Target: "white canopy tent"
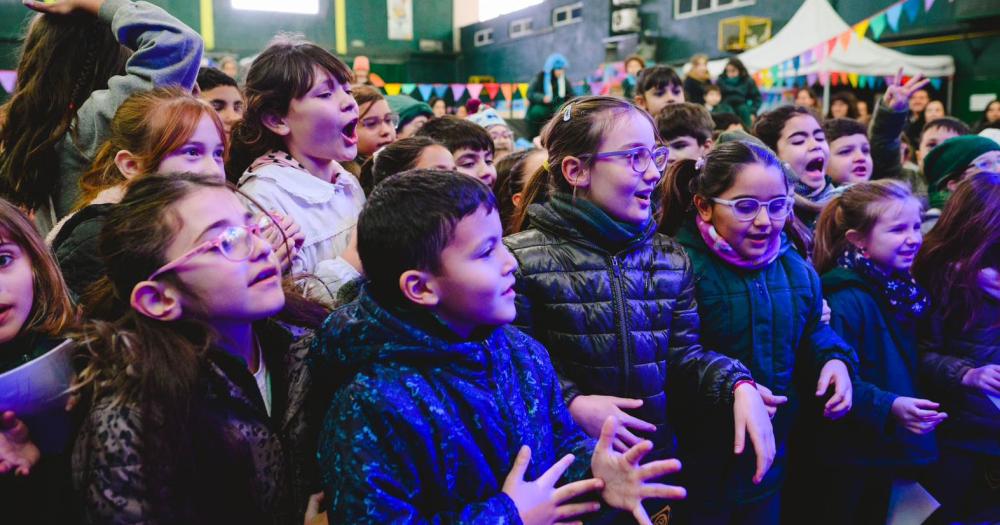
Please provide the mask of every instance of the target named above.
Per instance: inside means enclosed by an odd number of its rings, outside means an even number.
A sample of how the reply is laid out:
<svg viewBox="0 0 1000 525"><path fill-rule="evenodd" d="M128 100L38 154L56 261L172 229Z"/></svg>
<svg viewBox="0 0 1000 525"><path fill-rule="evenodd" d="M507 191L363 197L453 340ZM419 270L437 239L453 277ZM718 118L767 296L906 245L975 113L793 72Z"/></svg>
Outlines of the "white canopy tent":
<svg viewBox="0 0 1000 525"><path fill-rule="evenodd" d="M902 67L904 76L912 76L919 73L929 77L951 77L955 70L953 57L946 55L933 55L927 56L909 55L881 46L867 38L862 38L852 35L852 41L846 50L838 43L831 52L821 60L806 64L801 64L796 74L800 76L828 72L847 72L873 76L894 76ZM806 0L784 27L766 42L737 56L752 74L784 63L849 30L853 30L825 0ZM721 75L728 59L709 61L709 69L714 78ZM829 81L824 84L825 92L824 100L828 100Z"/></svg>

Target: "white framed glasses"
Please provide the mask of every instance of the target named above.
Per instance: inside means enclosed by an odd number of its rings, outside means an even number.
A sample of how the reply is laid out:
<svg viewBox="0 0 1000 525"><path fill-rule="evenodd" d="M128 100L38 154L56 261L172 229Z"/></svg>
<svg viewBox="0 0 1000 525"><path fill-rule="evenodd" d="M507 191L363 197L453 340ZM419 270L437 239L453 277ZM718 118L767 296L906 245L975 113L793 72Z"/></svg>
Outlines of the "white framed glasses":
<svg viewBox="0 0 1000 525"><path fill-rule="evenodd" d="M785 196L772 199L769 201L760 201L756 199L748 197L731 200L716 198L710 199L716 203L728 206L732 209L735 216L739 221L746 222L754 220L759 213L762 207L766 207L769 219L784 219L790 214L794 203L794 199L790 197Z"/></svg>
<svg viewBox="0 0 1000 525"><path fill-rule="evenodd" d="M642 173L647 170L651 162L655 165L658 171L663 172L666 167L669 156L669 149L663 146L651 149L645 146L639 146L634 148L627 150L605 152L594 154L581 155L580 158L590 158L594 160L605 160L610 158L627 157L632 170L638 173Z"/></svg>

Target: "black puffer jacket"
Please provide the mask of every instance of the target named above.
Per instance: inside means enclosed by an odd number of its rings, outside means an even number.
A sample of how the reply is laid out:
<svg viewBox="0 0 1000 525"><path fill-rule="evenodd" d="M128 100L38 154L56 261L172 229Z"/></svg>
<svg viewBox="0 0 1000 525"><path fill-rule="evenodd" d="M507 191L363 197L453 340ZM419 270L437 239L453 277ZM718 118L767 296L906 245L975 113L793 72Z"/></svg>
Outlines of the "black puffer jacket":
<svg viewBox="0 0 1000 525"><path fill-rule="evenodd" d="M546 203L529 207L530 229L503 240L519 263L516 283L518 316L515 324L546 345L561 381L567 407L576 395L607 395L643 399L644 405L630 413L657 426L655 435L645 435L656 445L650 457L656 459L675 455L675 432L667 420L668 394L677 394L687 404L697 403L709 408L730 408L734 383L751 375L739 361L703 349L699 343L699 322L690 263L680 245L650 227L623 246L611 246L593 234L584 234L579 225Z"/></svg>

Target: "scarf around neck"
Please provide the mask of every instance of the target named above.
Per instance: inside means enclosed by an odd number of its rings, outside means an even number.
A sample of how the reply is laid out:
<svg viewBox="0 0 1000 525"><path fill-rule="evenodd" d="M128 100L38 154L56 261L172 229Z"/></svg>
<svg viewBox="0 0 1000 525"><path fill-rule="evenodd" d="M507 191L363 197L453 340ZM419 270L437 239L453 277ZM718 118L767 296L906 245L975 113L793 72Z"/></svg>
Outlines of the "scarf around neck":
<svg viewBox="0 0 1000 525"><path fill-rule="evenodd" d="M556 192L551 196L549 204L556 213L571 223L588 239L611 252L616 252L628 246L645 238L651 227L655 227L655 223L650 216L642 224L631 224L615 220L599 207L586 199L580 198L575 198L571 195L561 192Z"/></svg>
<svg viewBox="0 0 1000 525"><path fill-rule="evenodd" d="M858 250L852 247L847 250L837 261L838 266L855 272L878 289L886 300L893 315L900 319L919 319L928 311L930 303L929 297L925 290L917 283L909 272L898 271L886 272L865 256Z"/></svg>
<svg viewBox="0 0 1000 525"><path fill-rule="evenodd" d="M748 259L738 253L717 231L714 226L704 221L700 216L696 216L696 225L701 236L706 245L712 252L725 262L736 267L747 270L756 270L766 267L776 260L780 252L781 241L780 235L774 238L764 253L759 257L752 259Z"/></svg>

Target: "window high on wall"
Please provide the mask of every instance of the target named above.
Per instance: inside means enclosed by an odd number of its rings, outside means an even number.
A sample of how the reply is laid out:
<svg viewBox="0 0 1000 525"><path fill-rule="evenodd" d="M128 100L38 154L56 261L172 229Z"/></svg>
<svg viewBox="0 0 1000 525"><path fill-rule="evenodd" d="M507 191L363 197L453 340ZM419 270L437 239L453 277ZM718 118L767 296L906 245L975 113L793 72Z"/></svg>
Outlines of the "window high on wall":
<svg viewBox="0 0 1000 525"><path fill-rule="evenodd" d="M233 9L242 10L265 11L286 13L315 15L319 13L319 0L231 0L231 5Z"/></svg>
<svg viewBox="0 0 1000 525"><path fill-rule="evenodd" d="M531 6L542 3L543 0L478 0L479 10L479 21L484 21Z"/></svg>
<svg viewBox="0 0 1000 525"><path fill-rule="evenodd" d="M674 18L679 19L688 18L745 6L755 5L756 0L674 0Z"/></svg>

